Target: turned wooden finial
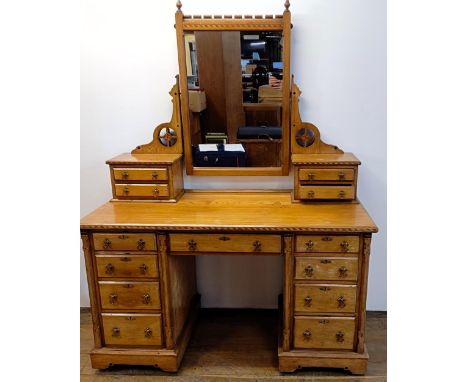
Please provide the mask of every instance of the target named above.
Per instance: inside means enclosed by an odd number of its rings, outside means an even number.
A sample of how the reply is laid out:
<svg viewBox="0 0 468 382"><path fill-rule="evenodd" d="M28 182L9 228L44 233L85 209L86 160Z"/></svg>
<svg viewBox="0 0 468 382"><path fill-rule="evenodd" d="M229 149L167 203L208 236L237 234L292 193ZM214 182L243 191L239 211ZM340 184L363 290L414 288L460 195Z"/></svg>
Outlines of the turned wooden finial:
<svg viewBox="0 0 468 382"><path fill-rule="evenodd" d="M176 4L177 7L180 12L182 5L182 4L180 0L178 0Z"/></svg>
<svg viewBox="0 0 468 382"><path fill-rule="evenodd" d="M286 11L288 11L290 6L290 4L289 0L286 0L284 4L284 5L286 9Z"/></svg>

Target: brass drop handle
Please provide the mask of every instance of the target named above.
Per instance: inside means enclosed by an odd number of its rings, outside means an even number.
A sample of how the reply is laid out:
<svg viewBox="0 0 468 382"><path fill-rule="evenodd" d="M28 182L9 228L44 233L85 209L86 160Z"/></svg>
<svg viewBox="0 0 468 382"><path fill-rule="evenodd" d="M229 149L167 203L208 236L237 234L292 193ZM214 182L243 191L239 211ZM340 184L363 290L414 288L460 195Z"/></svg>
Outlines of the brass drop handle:
<svg viewBox="0 0 468 382"><path fill-rule="evenodd" d="M338 305L339 308L344 308L346 305L346 299L342 296L341 296L337 299Z"/></svg>
<svg viewBox="0 0 468 382"><path fill-rule="evenodd" d="M114 304L118 301L117 300L118 295L114 293L113 293L109 295L109 302L110 304Z"/></svg>
<svg viewBox="0 0 468 382"><path fill-rule="evenodd" d="M343 252L347 252L349 249L349 242L345 241L344 241L340 243L341 249Z"/></svg>
<svg viewBox="0 0 468 382"><path fill-rule="evenodd" d="M128 171L123 171L122 174L122 178L124 179L128 179L129 174Z"/></svg>
<svg viewBox="0 0 468 382"><path fill-rule="evenodd" d="M306 251L312 251L313 248L315 244L312 240L310 240L305 243L306 247Z"/></svg>
<svg viewBox="0 0 468 382"><path fill-rule="evenodd" d="M114 272L114 265L110 263L108 263L105 268L105 273L110 275L111 274Z"/></svg>
<svg viewBox="0 0 468 382"><path fill-rule="evenodd" d="M123 191L125 195L128 195L129 193L129 188L128 187L124 187Z"/></svg>
<svg viewBox="0 0 468 382"><path fill-rule="evenodd" d="M348 269L344 266L343 266L339 268L339 274L340 272L339 276L342 277L346 277L347 275Z"/></svg>
<svg viewBox="0 0 468 382"><path fill-rule="evenodd" d="M158 188L154 188L153 191L153 192L155 195L155 197L159 196L159 194L160 190Z"/></svg>
<svg viewBox="0 0 468 382"><path fill-rule="evenodd" d="M143 275L147 273L148 267L146 264L142 264L139 266L140 272Z"/></svg>
<svg viewBox="0 0 468 382"><path fill-rule="evenodd" d="M192 240L188 241L188 246L190 251L195 251L197 246L196 240L195 242L192 238Z"/></svg>
<svg viewBox="0 0 468 382"><path fill-rule="evenodd" d="M308 198L314 198L315 194L315 192L313 191L309 191L308 194Z"/></svg>
<svg viewBox="0 0 468 382"><path fill-rule="evenodd" d="M338 176L340 180L344 180L345 176L345 173L343 172L339 172Z"/></svg>
<svg viewBox="0 0 468 382"><path fill-rule="evenodd" d="M309 340L312 334L310 331L311 330L306 329L303 333L303 337L308 340L308 338Z"/></svg>
<svg viewBox="0 0 468 382"><path fill-rule="evenodd" d="M152 329L150 328L145 328L144 333L146 338L148 338L152 337Z"/></svg>
<svg viewBox="0 0 468 382"><path fill-rule="evenodd" d="M346 194L344 190L341 190L338 195L340 199L341 198L343 198L347 195Z"/></svg>
<svg viewBox="0 0 468 382"><path fill-rule="evenodd" d="M118 327L114 327L113 329L112 327L112 335L113 337L117 337L120 336L120 329Z"/></svg>
<svg viewBox="0 0 468 382"><path fill-rule="evenodd" d="M308 173L308 178L309 180L313 180L315 177L315 173Z"/></svg>
<svg viewBox="0 0 468 382"><path fill-rule="evenodd" d="M306 306L310 306L312 301L312 298L310 296L306 296L304 299L304 302Z"/></svg>
<svg viewBox="0 0 468 382"><path fill-rule="evenodd" d="M336 341L342 343L340 342L344 342L344 332L342 331L338 331L336 334Z"/></svg>
<svg viewBox="0 0 468 382"><path fill-rule="evenodd" d="M142 303L145 304L149 304L150 302L151 297L150 296L148 293L144 293L146 294L143 294L142 299Z"/></svg>
<svg viewBox="0 0 468 382"><path fill-rule="evenodd" d="M103 248L106 249L110 248L111 244L111 241L110 240L106 238L106 239L103 240Z"/></svg>
<svg viewBox="0 0 468 382"><path fill-rule="evenodd" d="M308 265L304 268L304 270L306 274L306 276L311 277L313 273L314 270L312 266L310 264Z"/></svg>
<svg viewBox="0 0 468 382"><path fill-rule="evenodd" d="M262 245L260 241L257 240L253 242L254 250L255 251L261 251L262 247Z"/></svg>
<svg viewBox="0 0 468 382"><path fill-rule="evenodd" d="M139 250L143 250L145 248L145 244L146 244L145 240L141 239L140 238L137 242L137 249Z"/></svg>
<svg viewBox="0 0 468 382"><path fill-rule="evenodd" d="M157 179L158 177L158 173L155 171L152 172L152 177L153 179Z"/></svg>

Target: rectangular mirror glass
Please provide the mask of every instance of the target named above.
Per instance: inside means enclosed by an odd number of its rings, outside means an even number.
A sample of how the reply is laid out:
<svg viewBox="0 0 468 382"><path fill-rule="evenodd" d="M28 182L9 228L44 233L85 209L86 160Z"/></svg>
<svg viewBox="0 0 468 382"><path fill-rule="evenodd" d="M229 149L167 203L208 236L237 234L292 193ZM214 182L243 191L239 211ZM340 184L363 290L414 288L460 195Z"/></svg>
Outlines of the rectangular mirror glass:
<svg viewBox="0 0 468 382"><path fill-rule="evenodd" d="M283 36L281 31L196 31L184 33L184 43L189 104L189 120L193 167L282 167L283 134L282 123L283 91Z"/></svg>

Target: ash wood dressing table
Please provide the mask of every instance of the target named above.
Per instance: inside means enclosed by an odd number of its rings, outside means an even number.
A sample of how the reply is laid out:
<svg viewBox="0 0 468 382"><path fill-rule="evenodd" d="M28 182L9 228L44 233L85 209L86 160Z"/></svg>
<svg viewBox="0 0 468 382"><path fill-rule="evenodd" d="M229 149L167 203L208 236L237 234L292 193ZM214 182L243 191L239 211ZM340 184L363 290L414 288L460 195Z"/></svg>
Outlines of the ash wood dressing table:
<svg viewBox="0 0 468 382"><path fill-rule="evenodd" d="M94 333L94 348L90 354L93 368L106 368L112 365L150 365L172 372L177 371L182 361L200 305L200 297L197 291L195 260L198 255L283 256L283 293L279 300L281 318L278 345L279 371L290 372L302 367L325 367L344 368L355 374L365 374L368 357L365 345L365 315L371 236L378 229L356 197L358 158L322 141L317 127L300 119L298 102L300 91L293 79L289 84L289 49L290 23L289 0L282 16L183 16L180 1L176 15L180 76L170 92L174 108L171 121L157 126L151 142L109 161L113 191L113 199L82 219L80 227L86 266ZM234 31L281 31L283 68L282 92L282 152L281 167L234 167L198 168L193 166L190 121L194 119L188 107L186 31ZM181 163L184 158L187 174L202 175L256 175L289 174L289 159L292 159L296 188L292 191L222 191L184 190ZM233 41L239 36L229 34L220 40Z"/></svg>

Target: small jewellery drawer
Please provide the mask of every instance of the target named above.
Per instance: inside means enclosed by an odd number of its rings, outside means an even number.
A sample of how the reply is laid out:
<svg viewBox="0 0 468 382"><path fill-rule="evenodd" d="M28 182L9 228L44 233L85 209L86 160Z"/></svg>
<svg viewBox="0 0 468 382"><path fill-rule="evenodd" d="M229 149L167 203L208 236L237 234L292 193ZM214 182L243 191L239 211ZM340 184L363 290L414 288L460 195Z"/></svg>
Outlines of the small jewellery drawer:
<svg viewBox="0 0 468 382"><path fill-rule="evenodd" d="M322 200L332 199L334 200L339 199L343 200L354 199L355 197L355 189L354 185L332 186L318 186L312 185L308 186L300 185L299 188L299 199Z"/></svg>
<svg viewBox="0 0 468 382"><path fill-rule="evenodd" d="M117 233L106 233L108 234L95 233L93 236L94 249L98 251L104 250L108 251L112 250L129 251L155 251L156 247L155 234L139 234L127 233L123 234Z"/></svg>
<svg viewBox="0 0 468 382"><path fill-rule="evenodd" d="M359 250L359 236L341 236L319 235L298 235L296 238L296 252L330 252L353 253L357 253Z"/></svg>
<svg viewBox="0 0 468 382"><path fill-rule="evenodd" d="M294 348L321 349L332 349L353 350L355 327L355 319L351 317L304 317L296 316L294 320Z"/></svg>
<svg viewBox="0 0 468 382"><path fill-rule="evenodd" d="M325 313L354 313L356 305L356 285L305 284L295 284L295 302L294 309L296 312Z"/></svg>
<svg viewBox="0 0 468 382"><path fill-rule="evenodd" d="M115 195L118 197L126 197L130 198L135 197L151 197L156 199L169 196L169 189L167 184L115 184Z"/></svg>
<svg viewBox="0 0 468 382"><path fill-rule="evenodd" d="M164 181L168 180L168 172L166 168L113 168L113 176L116 181Z"/></svg>
<svg viewBox="0 0 468 382"><path fill-rule="evenodd" d="M161 314L119 314L113 313L111 314L103 313L102 318L104 338L106 345L162 345L161 328Z"/></svg>
<svg viewBox="0 0 468 382"><path fill-rule="evenodd" d="M159 277L157 258L157 255L146 255L126 253L117 253L107 254L98 252L96 255L96 260L97 274L99 278L112 277L145 278L155 278Z"/></svg>
<svg viewBox="0 0 468 382"><path fill-rule="evenodd" d="M160 299L159 282L138 282L128 281L124 282L104 281L100 281L99 286L100 296L102 309L160 309Z"/></svg>
<svg viewBox="0 0 468 382"><path fill-rule="evenodd" d="M299 180L304 181L336 181L349 182L354 180L354 169L346 169L324 168L320 169L314 168L300 168L299 171Z"/></svg>
<svg viewBox="0 0 468 382"><path fill-rule="evenodd" d="M257 253L281 253L281 235L275 235L228 234L170 234L170 250L173 252L231 252L235 253L244 252L248 253L252 252Z"/></svg>
<svg viewBox="0 0 468 382"><path fill-rule="evenodd" d="M312 280L332 280L357 281L358 263L358 258L324 257L305 257L295 256L295 279Z"/></svg>

